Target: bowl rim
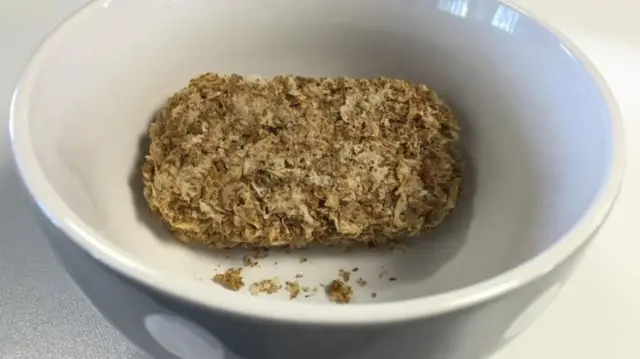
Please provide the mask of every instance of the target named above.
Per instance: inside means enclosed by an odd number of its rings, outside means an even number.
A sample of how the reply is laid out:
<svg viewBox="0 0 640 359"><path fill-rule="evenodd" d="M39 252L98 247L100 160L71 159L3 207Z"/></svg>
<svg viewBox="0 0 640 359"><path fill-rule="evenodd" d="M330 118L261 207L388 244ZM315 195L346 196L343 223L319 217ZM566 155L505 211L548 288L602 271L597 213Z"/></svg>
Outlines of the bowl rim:
<svg viewBox="0 0 640 359"><path fill-rule="evenodd" d="M155 271L142 265L131 255L121 250L94 231L70 210L48 182L36 157L29 136L28 109L31 90L51 41L65 33L75 20L103 6L103 0L93 0L81 7L50 33L40 45L26 67L15 89L11 102L9 124L11 147L18 172L30 195L46 218L70 239L100 263L141 285L154 289L170 297L191 303L209 310L254 319L293 323L336 325L380 324L421 319L467 308L493 299L526 285L551 272L587 243L607 218L618 196L624 175L625 159L625 139L622 115L612 92L601 74L580 48L559 31L542 19L523 9L512 0L495 0L541 25L558 39L572 57L584 67L598 87L609 111L612 141L612 161L606 179L588 208L568 232L546 250L513 268L487 280L455 290L426 297L391 302L358 304L345 306L259 300L232 292L218 294L214 301L209 293L202 291L202 284L184 280Z"/></svg>

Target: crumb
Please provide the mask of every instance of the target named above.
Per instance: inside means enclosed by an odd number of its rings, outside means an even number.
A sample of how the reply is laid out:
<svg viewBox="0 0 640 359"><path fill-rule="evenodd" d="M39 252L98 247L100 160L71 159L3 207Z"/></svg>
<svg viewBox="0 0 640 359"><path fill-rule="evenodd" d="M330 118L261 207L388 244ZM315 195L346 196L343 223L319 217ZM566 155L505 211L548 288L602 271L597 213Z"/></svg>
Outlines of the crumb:
<svg viewBox="0 0 640 359"><path fill-rule="evenodd" d="M340 279L336 279L331 282L325 289L330 301L341 304L349 303L352 299L353 291L351 287Z"/></svg>
<svg viewBox="0 0 640 359"><path fill-rule="evenodd" d="M226 259L230 259L230 256L227 255L226 254L224 258Z"/></svg>
<svg viewBox="0 0 640 359"><path fill-rule="evenodd" d="M463 166L460 150L460 126L451 109L428 87L403 80L386 78L313 78L297 76L278 76L257 82L237 74L223 75L208 73L193 78L186 87L170 97L149 126L149 144L142 170L143 194L150 208L170 229L179 240L218 248L245 247L288 247L296 249L318 244L329 246L367 245L377 247L436 228L454 208L459 197ZM278 208L278 216L267 216L274 208Z"/></svg>
<svg viewBox="0 0 640 359"><path fill-rule="evenodd" d="M308 259L306 258L301 258L300 261L300 263L304 263L307 262Z"/></svg>
<svg viewBox="0 0 640 359"><path fill-rule="evenodd" d="M257 258L255 259L260 259L268 257L268 248L257 248L259 249L254 249L252 252L252 257Z"/></svg>
<svg viewBox="0 0 640 359"><path fill-rule="evenodd" d="M372 298L376 298L377 297L377 293L376 292L372 292L371 295Z"/></svg>
<svg viewBox="0 0 640 359"><path fill-rule="evenodd" d="M242 268L231 268L227 270L222 274L216 274L213 279L214 282L217 283L230 290L237 291L241 289L244 285L243 279L241 274Z"/></svg>
<svg viewBox="0 0 640 359"><path fill-rule="evenodd" d="M308 286L302 286L301 288L302 292L307 293L305 296L306 299L315 295L317 291L317 287L312 288Z"/></svg>
<svg viewBox="0 0 640 359"><path fill-rule="evenodd" d="M378 278L382 279L384 277L389 273L385 270L383 270L378 274Z"/></svg>
<svg viewBox="0 0 640 359"><path fill-rule="evenodd" d="M275 260L274 265L278 265L278 261L276 261Z"/></svg>
<svg viewBox="0 0 640 359"><path fill-rule="evenodd" d="M298 274L297 275L296 273L295 278L299 279L303 277L303 274L301 273Z"/></svg>
<svg viewBox="0 0 640 359"><path fill-rule="evenodd" d="M289 293L289 298L291 299L295 299L299 294L301 290L299 283L296 281L290 282L292 281L288 281L284 284L286 284L286 289Z"/></svg>
<svg viewBox="0 0 640 359"><path fill-rule="evenodd" d="M271 294L275 293L283 288L278 277L271 279L267 279L256 282L251 285L249 289L251 294L255 296L261 293Z"/></svg>
<svg viewBox="0 0 640 359"><path fill-rule="evenodd" d="M395 277L391 277L390 276L389 281L395 281L398 279Z"/></svg>
<svg viewBox="0 0 640 359"><path fill-rule="evenodd" d="M351 273L347 271L340 269L339 271L339 275L342 279L344 282L348 282L350 279L350 277Z"/></svg>
<svg viewBox="0 0 640 359"><path fill-rule="evenodd" d="M361 277L355 282L360 286L363 287L367 285L367 281L365 280Z"/></svg>
<svg viewBox="0 0 640 359"><path fill-rule="evenodd" d="M354 268L350 271L354 272L358 272L359 268L357 267Z"/></svg>
<svg viewBox="0 0 640 359"><path fill-rule="evenodd" d="M245 267L254 267L258 265L259 264L257 260L253 257L249 255L245 255L243 258L243 263Z"/></svg>

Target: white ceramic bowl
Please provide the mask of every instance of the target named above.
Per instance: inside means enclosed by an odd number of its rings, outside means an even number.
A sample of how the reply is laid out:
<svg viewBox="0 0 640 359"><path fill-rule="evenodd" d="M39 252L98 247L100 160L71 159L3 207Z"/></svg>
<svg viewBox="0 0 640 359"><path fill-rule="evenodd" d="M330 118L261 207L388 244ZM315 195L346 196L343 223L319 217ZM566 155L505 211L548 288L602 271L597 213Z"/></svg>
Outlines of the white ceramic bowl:
<svg viewBox="0 0 640 359"><path fill-rule="evenodd" d="M569 41L513 7L497 1L269 0L104 0L92 2L62 25L37 51L16 90L11 113L11 135L16 160L24 182L44 216L40 217L62 262L100 312L136 344L157 358L391 358L471 358L487 355L520 332L548 304L607 215L617 195L623 172L623 137L620 114L608 88L591 63ZM218 271L239 264L242 252L227 253L189 248L171 239L149 212L141 196L140 163L146 129L155 110L192 77L206 71L264 75L389 76L424 83L438 91L460 116L468 163L460 205L440 230L410 242L407 253L384 250L339 251L316 249L287 253L275 251L256 268L245 269L245 282L277 276L285 281L302 272L301 284L313 286L335 279L339 269L357 268L369 285L356 288L353 305L330 305L322 293L290 301L285 293L254 298L247 291L229 292L209 280ZM380 279L381 265L388 274Z"/></svg>

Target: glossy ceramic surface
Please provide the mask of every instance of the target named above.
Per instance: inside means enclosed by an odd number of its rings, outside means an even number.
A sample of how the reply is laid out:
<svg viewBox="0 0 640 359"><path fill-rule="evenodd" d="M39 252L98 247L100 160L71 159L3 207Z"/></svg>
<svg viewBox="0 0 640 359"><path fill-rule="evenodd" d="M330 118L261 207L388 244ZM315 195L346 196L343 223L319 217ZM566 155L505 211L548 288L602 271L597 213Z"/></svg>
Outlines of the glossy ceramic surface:
<svg viewBox="0 0 640 359"><path fill-rule="evenodd" d="M163 296L196 304L212 316L233 313L240 327L246 320L270 319L259 326L285 328L272 340L280 344L293 327L376 324L397 327L402 321L424 320L419 326L428 332L449 327L452 334L464 327L460 313L439 317L451 311L465 312L476 320L494 320L505 323L483 333L466 333L459 350L412 349L454 358L484 353L518 332L543 305L536 304L530 312L524 310L544 291L543 304L553 297L557 287L522 290L529 283L559 282L559 265L582 247L605 217L617 193L623 163L620 121L617 109L601 79L571 46L521 13L499 2L415 1L400 4L382 1L326 2L314 1L288 2L168 1L94 2L60 28L40 50L28 68L14 99L11 132L17 161L29 190L45 213L78 246L111 269ZM462 203L447 224L427 241L413 240L407 253L374 252L338 253L316 250L290 254L276 253L249 273L247 280L278 276L287 280L302 271L309 286L330 281L340 268L359 267L369 286L356 292L356 305L343 307L327 304L321 295L292 302L283 296L253 298L247 293L229 293L208 282L218 266L237 265L243 253L221 254L189 249L167 239L141 203L137 166L141 139L150 118L163 99L193 76L206 71L271 74L292 73L307 75L393 76L430 84L457 110L463 122L469 164ZM481 310L487 301L499 302L513 297L513 312ZM376 278L381 265L400 280L393 283ZM242 346L233 350L249 358L259 357ZM203 319L205 327L219 337L218 329ZM344 345L336 344L335 356L346 351ZM347 327L345 338L360 332ZM300 257L309 257L308 264L300 264ZM103 309L108 318L114 309Z"/></svg>
<svg viewBox="0 0 640 359"><path fill-rule="evenodd" d="M328 358L351 359L464 359L485 358L519 334L550 302L580 259L586 247L582 248L547 275L493 300L452 312L402 322L379 324L338 324L288 323L237 316L229 316L201 306L196 306L134 282L99 263L43 217L42 221L52 245L67 271L99 311L135 345L156 359L324 359Z"/></svg>

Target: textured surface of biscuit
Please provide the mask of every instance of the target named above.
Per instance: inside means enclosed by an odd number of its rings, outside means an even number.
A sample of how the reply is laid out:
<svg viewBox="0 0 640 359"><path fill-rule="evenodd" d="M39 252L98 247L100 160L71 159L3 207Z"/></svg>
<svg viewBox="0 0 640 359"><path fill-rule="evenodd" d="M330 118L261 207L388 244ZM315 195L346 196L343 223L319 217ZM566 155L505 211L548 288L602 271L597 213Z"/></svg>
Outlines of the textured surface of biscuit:
<svg viewBox="0 0 640 359"><path fill-rule="evenodd" d="M238 75L205 74L191 80L188 86L172 96L151 125L149 132L150 147L143 168L144 194L153 212L163 220L180 241L201 243L220 248L245 247L304 247L314 243L343 246L359 243L374 245L402 239L435 228L455 206L460 188L462 167L459 156L459 126L450 109L427 87L389 78L360 79L278 76L268 80L248 79Z"/></svg>

